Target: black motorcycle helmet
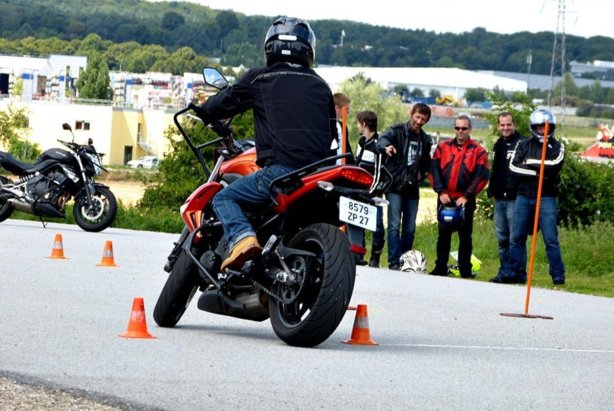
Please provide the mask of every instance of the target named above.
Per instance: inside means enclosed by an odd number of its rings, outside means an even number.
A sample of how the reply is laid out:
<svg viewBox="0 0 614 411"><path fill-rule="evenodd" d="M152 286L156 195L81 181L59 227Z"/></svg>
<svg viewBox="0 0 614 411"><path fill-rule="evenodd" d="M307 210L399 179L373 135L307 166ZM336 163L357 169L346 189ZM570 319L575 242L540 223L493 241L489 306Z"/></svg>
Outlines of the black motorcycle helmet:
<svg viewBox="0 0 614 411"><path fill-rule="evenodd" d="M450 230L458 230L462 225L464 221L464 207L460 206L446 205L440 205L438 212L438 221L442 226L447 228Z"/></svg>
<svg viewBox="0 0 614 411"><path fill-rule="evenodd" d="M297 18L283 16L276 19L267 32L264 43L265 59L268 67L278 62L287 62L302 65L308 67L312 67L315 57L316 37L309 24L304 20Z"/></svg>

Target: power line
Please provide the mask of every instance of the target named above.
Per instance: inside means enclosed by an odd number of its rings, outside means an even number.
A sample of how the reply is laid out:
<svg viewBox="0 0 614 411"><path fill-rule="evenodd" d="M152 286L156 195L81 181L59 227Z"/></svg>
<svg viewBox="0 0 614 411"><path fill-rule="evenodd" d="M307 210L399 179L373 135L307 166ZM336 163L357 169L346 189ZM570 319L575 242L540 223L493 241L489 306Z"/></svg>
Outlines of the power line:
<svg viewBox="0 0 614 411"><path fill-rule="evenodd" d="M565 75L566 71L565 56L565 21L566 7L565 0L558 0L557 26L554 36L552 54L550 76L551 84L548 93L547 103L550 108L552 101L551 100L554 89L555 75L560 73L561 79L561 91L559 104L562 108L564 118L565 106Z"/></svg>

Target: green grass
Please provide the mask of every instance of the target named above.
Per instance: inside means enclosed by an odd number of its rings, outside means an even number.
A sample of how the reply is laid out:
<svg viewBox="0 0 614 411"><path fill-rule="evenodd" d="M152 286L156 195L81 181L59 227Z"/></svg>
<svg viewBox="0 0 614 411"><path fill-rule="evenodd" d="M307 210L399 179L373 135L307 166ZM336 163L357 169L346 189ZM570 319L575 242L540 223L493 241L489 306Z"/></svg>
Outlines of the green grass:
<svg viewBox="0 0 614 411"><path fill-rule="evenodd" d="M119 200L117 215L111 227L147 231L175 233L180 233L183 227L183 223L178 211L156 210L148 210L144 211L138 208L126 206ZM52 222L70 224L75 224L73 216L73 203L66 205L65 213L66 218L62 219L54 218L45 218L45 221ZM33 221L41 221L38 217L15 210L10 218Z"/></svg>
<svg viewBox="0 0 614 411"><path fill-rule="evenodd" d="M563 288L567 291L600 296L614 297L614 253L611 249L612 244L608 239L614 238L614 225L610 223L598 223L591 226L576 229L560 228L559 236L564 262L566 266L566 284ZM499 264L497 246L493 222L476 216L473 235L473 254L483 262L476 281L487 281L498 272ZM437 223L426 223L417 226L414 248L424 253L427 259L427 270L432 270L436 257ZM548 271L548 263L543 242L538 233L532 284L536 287L554 289ZM452 238L452 251L458 250L458 237L455 233ZM382 267L387 267L387 250L385 249L380 262ZM530 256L531 236L527 241L527 249ZM367 234L367 244L370 248L370 234ZM449 264L455 263L450 257Z"/></svg>
<svg viewBox="0 0 614 411"><path fill-rule="evenodd" d="M559 234L563 257L567 273L567 284L563 287L567 291L599 296L614 297L614 253L611 248L614 237L614 225L608 221L576 229L560 228ZM141 211L137 208L127 207L120 203L118 214L112 227L161 232L179 233L183 226L178 211ZM497 247L493 221L476 215L473 236L473 254L481 260L482 264L476 281L487 281L497 273L499 265ZM417 227L414 249L424 252L428 263L427 269L432 270L436 256L437 224L433 222L426 222ZM538 235L535 258L533 286L550 289L554 288L548 273L548 264L541 236ZM67 209L67 219L48 219L55 222L74 224L71 205ZM38 220L36 217L16 211L12 217L17 219ZM458 235L452 235L452 251L457 250L458 244ZM387 267L387 249L385 248L381 260L381 267ZM367 232L367 244L369 249L371 242L371 233ZM527 246L530 253L531 237L528 238ZM431 194L423 190L426 198ZM451 257L449 264L453 264Z"/></svg>

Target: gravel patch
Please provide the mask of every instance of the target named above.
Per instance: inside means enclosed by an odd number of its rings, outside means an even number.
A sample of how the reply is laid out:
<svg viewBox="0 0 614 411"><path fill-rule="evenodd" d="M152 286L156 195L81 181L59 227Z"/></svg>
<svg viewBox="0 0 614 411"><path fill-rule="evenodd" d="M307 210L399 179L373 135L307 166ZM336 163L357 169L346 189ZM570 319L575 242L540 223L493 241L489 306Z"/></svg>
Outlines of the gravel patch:
<svg viewBox="0 0 614 411"><path fill-rule="evenodd" d="M123 404L117 400L99 398L84 391L61 389L46 385L39 381L15 376L0 375L0 408L4 411L52 411L56 410L69 411L104 411L135 410L146 409L129 404Z"/></svg>

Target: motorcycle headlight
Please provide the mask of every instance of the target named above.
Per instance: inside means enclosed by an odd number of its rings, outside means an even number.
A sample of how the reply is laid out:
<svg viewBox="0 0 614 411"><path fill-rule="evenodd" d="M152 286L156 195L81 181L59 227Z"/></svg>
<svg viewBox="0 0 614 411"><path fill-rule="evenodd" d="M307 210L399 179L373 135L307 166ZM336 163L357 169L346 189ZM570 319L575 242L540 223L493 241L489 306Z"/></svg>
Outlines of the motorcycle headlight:
<svg viewBox="0 0 614 411"><path fill-rule="evenodd" d="M91 162L93 166L95 175L99 175L101 174L101 170L100 166L101 162L101 158L99 155L90 153L85 153L85 155Z"/></svg>

